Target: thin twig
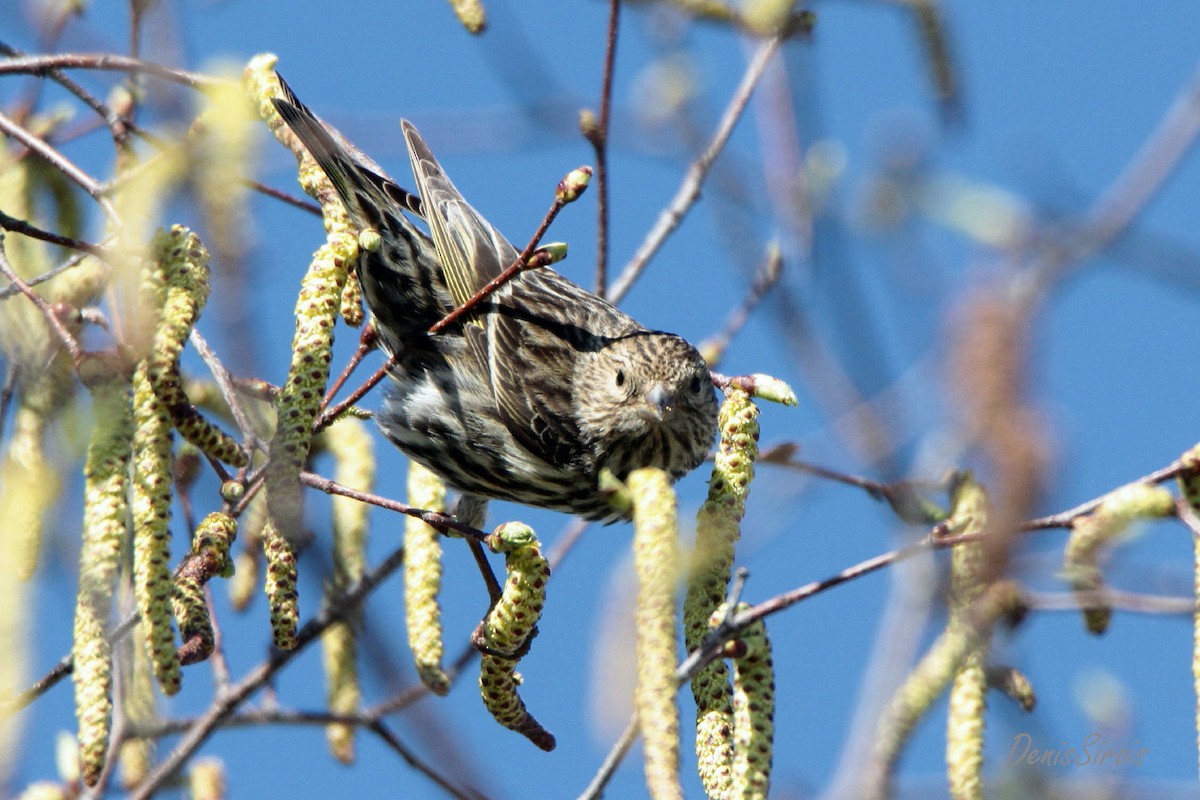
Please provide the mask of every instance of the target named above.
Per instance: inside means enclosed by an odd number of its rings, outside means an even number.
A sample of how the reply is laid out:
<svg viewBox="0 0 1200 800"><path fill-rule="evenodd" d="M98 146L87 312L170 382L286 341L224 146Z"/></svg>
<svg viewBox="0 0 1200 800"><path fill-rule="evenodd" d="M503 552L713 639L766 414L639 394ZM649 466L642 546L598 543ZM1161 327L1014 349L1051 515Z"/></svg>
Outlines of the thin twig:
<svg viewBox="0 0 1200 800"><path fill-rule="evenodd" d="M154 794L195 752L231 714L331 625L349 617L370 591L403 564L403 548L398 548L339 598L334 599L298 631L296 648L287 651L275 650L267 660L252 670L226 693L216 698L210 707L194 723L183 736L175 748L130 794L130 800L145 800Z"/></svg>
<svg viewBox="0 0 1200 800"><path fill-rule="evenodd" d="M343 496L419 519L444 533L452 531L473 541L482 541L488 534L460 522L451 515L416 508L404 503L369 493L356 490L314 473L303 471L300 475L300 483L327 493Z"/></svg>
<svg viewBox="0 0 1200 800"><path fill-rule="evenodd" d="M608 242L609 225L607 160L608 146L608 136L611 124L612 90L620 14L620 0L610 0L609 14L599 118L596 124L584 132L595 151L597 191L597 251L595 293L601 297L605 295L607 286Z"/></svg>
<svg viewBox="0 0 1200 800"><path fill-rule="evenodd" d="M123 144L135 127L132 122L116 112L85 88L57 68L46 69L42 74L58 83L101 117L109 129L115 143L119 146ZM6 44L0 43L0 54L11 57L21 57L27 55L17 49Z"/></svg>
<svg viewBox="0 0 1200 800"><path fill-rule="evenodd" d="M327 407L363 359L377 346L378 338L375 322L371 321L364 328L360 336L359 345L347 364L327 391L323 401L323 406ZM358 280L353 276L350 280Z"/></svg>
<svg viewBox="0 0 1200 800"><path fill-rule="evenodd" d="M609 301L615 303L620 301L645 269L649 261L679 224L698 198L704 181L714 162L723 149L742 114L753 91L779 46L782 37L776 36L763 42L751 58L741 81L724 112L708 146L691 165L674 197L662 212L642 243L606 296Z"/></svg>
<svg viewBox="0 0 1200 800"><path fill-rule="evenodd" d="M1069 528L1078 517L1091 513L1107 498L1108 492L1067 510L1024 522L1018 528L1023 531L1029 531L1056 528ZM1150 485L1159 484L1177 477L1188 469L1181 459L1165 467L1148 474L1131 482Z"/></svg>
<svg viewBox="0 0 1200 800"><path fill-rule="evenodd" d="M30 299L43 315L51 328L67 350L75 364L79 363L82 357L82 350L77 340L65 326L50 303L28 285L14 270L8 260L4 247L5 234L0 231L0 273L10 280L18 289Z"/></svg>
<svg viewBox="0 0 1200 800"><path fill-rule="evenodd" d="M639 730L636 715L630 721L617 741L610 750L594 777L585 790L579 796L578 800L597 800L603 796L604 790L614 775L617 768L631 749L638 736Z"/></svg>
<svg viewBox="0 0 1200 800"><path fill-rule="evenodd" d="M61 53L63 54L30 55L0 60L0 74L26 74L45 75L54 69L86 69L102 71L116 71L148 74L194 88L216 87L224 82L220 79L152 62L110 53Z"/></svg>
<svg viewBox="0 0 1200 800"><path fill-rule="evenodd" d="M255 428L242 404L230 373L212 350L205 339L194 326L189 335L190 340L210 371L242 435L251 440L258 449L264 449L258 438Z"/></svg>
<svg viewBox="0 0 1200 800"><path fill-rule="evenodd" d="M708 365L713 368L733 339L743 328L762 299L777 283L782 274L782 253L777 245L771 244L768 248L765 260L755 275L744 296L739 303L729 314L720 331L704 340L700 346L701 352L715 354Z"/></svg>
<svg viewBox="0 0 1200 800"><path fill-rule="evenodd" d="M557 193L554 202L525 248L512 263L498 276L490 281L460 306L451 311L427 330L428 335L435 335L448 326L456 322L522 271L542 266L544 262L534 257L534 252L548 228L561 210L568 202L561 193ZM316 430L321 430L328 426L337 416L364 396L372 388L384 379L396 362L397 356L393 353L382 366L347 398L336 405L325 409L316 423Z"/></svg>
<svg viewBox="0 0 1200 800"><path fill-rule="evenodd" d="M83 253L77 253L64 262L42 274L24 281L26 285L32 287L50 280L67 271L79 265L87 254ZM0 290L0 300L19 294L21 290L14 284Z"/></svg>
<svg viewBox="0 0 1200 800"><path fill-rule="evenodd" d="M99 183L52 146L0 112L0 131L24 145L27 149L53 166L95 199L113 223L119 226L120 220L113 206Z"/></svg>
<svg viewBox="0 0 1200 800"><path fill-rule="evenodd" d="M244 179L244 185L261 194L281 201L315 215L320 216L322 212L318 204L304 199L292 194L251 179Z"/></svg>
<svg viewBox="0 0 1200 800"><path fill-rule="evenodd" d="M85 253L94 256L103 260L110 250L106 247L41 229L26 221L11 216L0 210L0 228L29 237Z"/></svg>

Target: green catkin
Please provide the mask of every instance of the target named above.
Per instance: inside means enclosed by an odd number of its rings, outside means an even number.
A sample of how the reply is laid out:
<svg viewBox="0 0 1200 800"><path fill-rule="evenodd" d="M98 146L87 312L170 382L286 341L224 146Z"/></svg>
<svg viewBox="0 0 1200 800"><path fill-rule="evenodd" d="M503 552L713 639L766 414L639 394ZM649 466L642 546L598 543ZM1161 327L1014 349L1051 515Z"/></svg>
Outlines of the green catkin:
<svg viewBox="0 0 1200 800"><path fill-rule="evenodd" d="M312 446L314 424L317 420L329 374L335 325L342 289L346 282L348 266L356 258L357 246L346 224L330 228L328 243L317 250L301 288L295 311L296 325L292 348L293 356L288 376L276 399L277 426L271 445L271 461L267 469L268 507L277 526L294 533L300 530L301 495L298 477Z"/></svg>
<svg viewBox="0 0 1200 800"><path fill-rule="evenodd" d="M556 745L556 739L528 711L517 690L522 678L516 673L516 661L485 654L481 656L481 667L479 683L482 697L486 708L501 725L524 736L544 751L552 751Z"/></svg>
<svg viewBox="0 0 1200 800"><path fill-rule="evenodd" d="M237 533L237 522L231 514L223 511L209 513L196 528L191 553L183 564L175 580L173 607L183 643L179 651L182 664L190 664L207 659L212 652L215 642L213 629L204 592L204 585L216 575L227 577L232 574L233 564L229 551Z"/></svg>
<svg viewBox="0 0 1200 800"><path fill-rule="evenodd" d="M166 407L174 425L185 439L207 454L238 467L246 466L248 459L235 440L202 415L191 403L184 391L179 359L188 337L208 299L209 289L209 255L197 236L185 227L176 224L169 231L157 233L154 240L155 257L161 270L163 299L160 319L154 335L148 374L155 391Z"/></svg>
<svg viewBox="0 0 1200 800"><path fill-rule="evenodd" d="M268 601L273 640L276 647L285 650L295 648L299 614L297 587L296 554L293 543L277 529L269 518L263 530L262 543L267 565L265 591Z"/></svg>
<svg viewBox="0 0 1200 800"><path fill-rule="evenodd" d="M111 708L112 665L107 629L121 552L127 537L127 499L132 421L130 391L127 379L114 375L98 376L89 387L93 397L93 427L85 464L84 517L73 647L75 699L83 783L93 787L99 779L108 749Z"/></svg>
<svg viewBox="0 0 1200 800"><path fill-rule="evenodd" d="M987 683L986 664L988 649L987 639L981 639L979 645L968 654L954 676L950 691L947 724L946 762L951 797L955 800L982 798L982 772ZM954 546L951 556L950 626L970 625L967 615L973 603L982 592L985 554L983 541L976 541ZM988 500L985 490L968 474L960 475L952 491L950 523L965 534L981 535L987 530Z"/></svg>
<svg viewBox="0 0 1200 800"><path fill-rule="evenodd" d="M910 672L903 683L893 695L878 724L874 751L867 767L865 797L874 800L888 797L892 770L915 726L954 677L967 659L986 640L995 624L1005 617L1016 620L1025 608L1018 589L1012 582L1000 582L988 585L968 610L960 618L961 624L949 625Z"/></svg>
<svg viewBox="0 0 1200 800"><path fill-rule="evenodd" d="M486 542L493 552L505 554L506 579L501 596L480 625L479 643L488 649L481 661L480 687L485 706L502 725L525 736L542 750L551 751L556 745L555 738L529 712L516 691L520 680L515 670L517 661L534 634L544 607L546 586L549 576L549 564L532 529L521 523L512 522L499 526Z"/></svg>
<svg viewBox="0 0 1200 800"><path fill-rule="evenodd" d="M1174 513L1174 499L1166 488L1139 483L1132 483L1118 488L1107 494L1093 513L1075 520L1067 543L1064 561L1064 574L1077 595L1087 595L1101 590L1104 584L1099 564L1099 556L1103 548L1114 541L1135 519L1167 516ZM1088 603L1083 612L1086 630L1099 635L1106 631L1112 616L1111 607Z"/></svg>
<svg viewBox="0 0 1200 800"><path fill-rule="evenodd" d="M725 599L746 502L758 452L758 409L744 390L730 386L719 414L719 440L707 498L698 513L695 551L684 604L685 645L689 651L697 650L708 633L710 615ZM704 667L690 683L696 704L696 748L699 775L709 798L723 797L728 793L732 776L733 744L731 735L733 711L729 672L723 660L715 660Z"/></svg>
<svg viewBox="0 0 1200 800"><path fill-rule="evenodd" d="M336 596L361 579L366 568L365 552L369 506L352 498L334 494L331 500L333 523L333 570L332 595ZM322 636L322 649L329 710L334 713L352 714L358 712L361 696L358 669L355 629L352 621L345 620L332 624ZM334 480L340 484L364 492L372 491L375 479L375 461L371 436L362 420L342 418L320 435L318 444L334 458ZM355 726L334 722L326 727L326 737L334 757L342 763L351 764L355 758Z"/></svg>
<svg viewBox="0 0 1200 800"><path fill-rule="evenodd" d="M361 285L356 277L351 277L346 282L341 295L339 313L343 320L351 327L360 327L365 317Z"/></svg>
<svg viewBox="0 0 1200 800"><path fill-rule="evenodd" d="M439 532L416 517L406 517L404 579L406 625L409 646L414 656L416 670L423 684L437 695L446 695L451 684L442 666L444 647L440 606L437 599L442 579L442 551ZM438 477L415 461L410 461L407 486L408 502L414 507L437 512L444 511L446 489Z"/></svg>
<svg viewBox="0 0 1200 800"><path fill-rule="evenodd" d="M738 638L745 651L733 660L733 727L731 739L733 744L732 775L727 797L742 800L764 800L768 798L773 754L775 691L774 671L771 647L764 623L757 619L744 629ZM709 623L715 628L724 619L726 607L722 606L715 611ZM749 604L743 603L736 608L736 614L749 609Z"/></svg>
<svg viewBox="0 0 1200 800"><path fill-rule="evenodd" d="M636 614L636 644L637 678L634 700L644 751L644 772L650 796L656 800L683 800L679 775L679 719L675 702L676 679L675 583L680 573L681 559L679 548L675 497L669 477L660 469L643 467L630 473L626 481L633 503L634 539L634 564L638 582Z"/></svg>
<svg viewBox="0 0 1200 800"><path fill-rule="evenodd" d="M483 644L489 649L502 656L514 657L529 642L544 608L546 586L550 575L549 564L532 529L521 523L501 524L486 541L493 552L504 553L506 561L506 580L501 596L483 622L480 633Z"/></svg>
<svg viewBox="0 0 1200 800"><path fill-rule="evenodd" d="M269 510L276 527L291 536L301 529L301 496L298 477L312 447L314 430L329 375L335 326L351 266L358 258L358 239L332 185L278 115L271 100L282 95L273 68L277 58L265 53L250 60L243 77L243 84L255 103L259 114L277 138L298 156L299 182L306 193L320 201L327 235L326 243L315 252L308 271L303 280L295 311L296 322L289 375L275 398L277 424L270 450L272 455L266 476Z"/></svg>
<svg viewBox="0 0 1200 800"><path fill-rule="evenodd" d="M170 564L170 545L172 430L168 412L150 383L147 364L138 367L134 380L133 484L131 497L133 525L134 593L147 648L156 678L165 694L172 695L180 689L181 677L173 630L171 601L174 590Z"/></svg>

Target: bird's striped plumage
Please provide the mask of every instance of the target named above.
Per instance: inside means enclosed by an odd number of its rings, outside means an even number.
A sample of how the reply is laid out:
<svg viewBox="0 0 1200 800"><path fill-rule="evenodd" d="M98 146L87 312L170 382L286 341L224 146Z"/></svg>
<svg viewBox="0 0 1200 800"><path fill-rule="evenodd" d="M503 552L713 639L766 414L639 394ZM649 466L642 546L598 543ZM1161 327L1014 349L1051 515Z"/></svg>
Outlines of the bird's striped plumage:
<svg viewBox="0 0 1200 800"><path fill-rule="evenodd" d="M679 336L648 330L601 298L549 269L527 270L505 284L463 319L430 336L427 328L472 296L518 257L518 250L466 202L447 177L415 127L401 122L420 198L399 187L378 166L318 120L285 86L286 99L275 101L278 111L329 177L355 224L378 231L380 246L363 251L356 271L385 348L396 356L391 385L379 422L383 432L402 450L464 493L577 513L595 519L615 516L596 483L604 467L621 477L639 466L659 466L677 478L697 466L710 449L716 431L716 400L707 368L696 350ZM424 234L405 217L406 212L424 218L433 236Z"/></svg>

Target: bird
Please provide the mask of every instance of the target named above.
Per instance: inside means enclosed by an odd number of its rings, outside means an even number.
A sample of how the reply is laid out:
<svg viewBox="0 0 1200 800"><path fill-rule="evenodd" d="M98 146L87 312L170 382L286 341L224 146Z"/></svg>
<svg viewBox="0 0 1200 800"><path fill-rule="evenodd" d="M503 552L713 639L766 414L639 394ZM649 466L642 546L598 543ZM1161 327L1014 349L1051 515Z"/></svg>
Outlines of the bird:
<svg viewBox="0 0 1200 800"><path fill-rule="evenodd" d="M274 100L275 109L329 178L354 225L379 234L374 247L361 249L355 270L380 341L393 362L382 408L375 416L384 435L409 457L426 467L462 496L456 511L460 521L480 529L489 499L505 500L608 522L627 518L600 486L600 475L608 469L619 481L639 467L660 467L675 481L703 462L717 437L718 403L710 371L697 349L680 336L647 328L602 298L547 267L521 271L461 318L431 335L428 329L467 300L519 258L519 250L463 198L412 123L400 121L418 191L406 191L334 129L321 121L281 79L282 96ZM431 233L423 232L408 216L424 220Z"/></svg>

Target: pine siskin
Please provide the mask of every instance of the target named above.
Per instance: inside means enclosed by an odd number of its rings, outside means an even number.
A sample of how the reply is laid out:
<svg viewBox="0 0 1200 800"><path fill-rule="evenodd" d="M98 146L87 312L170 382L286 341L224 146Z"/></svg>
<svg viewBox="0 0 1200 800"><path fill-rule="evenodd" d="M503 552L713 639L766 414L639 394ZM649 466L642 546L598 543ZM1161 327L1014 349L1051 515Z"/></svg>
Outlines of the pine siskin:
<svg viewBox="0 0 1200 800"><path fill-rule="evenodd" d="M379 233L379 247L362 251L356 272L384 348L396 357L390 390L379 418L381 429L399 448L464 494L467 522L479 527L486 498L495 498L607 520L618 518L597 483L605 467L621 479L638 467L659 466L676 479L695 468L707 455L717 432L717 402L707 365L693 346L676 335L649 330L599 297L545 267L520 273L459 322L430 335L428 328L465 301L517 259L520 252L462 198L414 127L405 120L402 125L420 197L403 190L375 164L312 114L284 84L285 100L275 100L276 108L331 180L355 224ZM402 212L425 218L433 239L413 225Z"/></svg>

